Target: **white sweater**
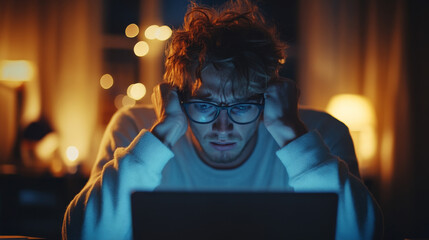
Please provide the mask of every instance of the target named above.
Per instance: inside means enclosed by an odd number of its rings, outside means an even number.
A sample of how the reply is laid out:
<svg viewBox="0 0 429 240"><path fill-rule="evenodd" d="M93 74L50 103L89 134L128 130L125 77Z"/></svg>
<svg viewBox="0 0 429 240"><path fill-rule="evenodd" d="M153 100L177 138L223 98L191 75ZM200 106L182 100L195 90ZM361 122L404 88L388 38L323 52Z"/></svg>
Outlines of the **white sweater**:
<svg viewBox="0 0 429 240"><path fill-rule="evenodd" d="M96 163L87 184L69 205L64 218L63 229L63 237L70 239L132 239L130 193L136 190L179 190L190 191L194 190L215 191L284 191L307 192L334 192L339 194L339 200L336 239L370 239L379 238L382 230L382 219L380 209L360 178L352 141L347 126L325 113L308 110L300 110L300 116L310 131L280 149L262 123L259 126L257 144L251 156L239 168L224 170L211 168L200 160L191 142L189 131L170 149L148 131L155 119L153 109L142 106L124 109L115 114L108 126L103 137Z"/></svg>

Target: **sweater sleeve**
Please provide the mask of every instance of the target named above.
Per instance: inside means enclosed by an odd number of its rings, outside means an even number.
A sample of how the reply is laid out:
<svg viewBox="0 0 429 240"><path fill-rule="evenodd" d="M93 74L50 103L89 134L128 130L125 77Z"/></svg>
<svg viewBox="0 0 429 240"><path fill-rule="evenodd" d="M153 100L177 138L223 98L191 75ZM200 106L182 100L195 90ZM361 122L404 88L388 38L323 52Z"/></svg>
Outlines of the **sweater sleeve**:
<svg viewBox="0 0 429 240"><path fill-rule="evenodd" d="M277 151L277 155L285 167L290 179L290 186L297 192L334 192L338 194L339 198L337 220L336 239L380 239L382 232L382 217L381 210L368 190L360 179L350 172L346 163L330 152L317 130L313 130L293 141L284 147Z"/></svg>
<svg viewBox="0 0 429 240"><path fill-rule="evenodd" d="M118 148L114 153L114 157L104 165L100 173L96 177L92 177L80 193L71 202L66 211L63 224L63 239L132 239L130 195L133 191L140 190L145 190L150 191L156 188L160 183L162 170L167 163L174 155L172 151L163 144L154 136L146 130L142 130L127 148Z"/></svg>
<svg viewBox="0 0 429 240"><path fill-rule="evenodd" d="M300 116L305 123L309 130L317 130L322 137L324 142L330 150L331 154L337 156L343 160L347 165L351 173L356 177L360 178L359 169L353 142L348 127L343 123L333 117L327 113L313 110L305 109L300 109Z"/></svg>

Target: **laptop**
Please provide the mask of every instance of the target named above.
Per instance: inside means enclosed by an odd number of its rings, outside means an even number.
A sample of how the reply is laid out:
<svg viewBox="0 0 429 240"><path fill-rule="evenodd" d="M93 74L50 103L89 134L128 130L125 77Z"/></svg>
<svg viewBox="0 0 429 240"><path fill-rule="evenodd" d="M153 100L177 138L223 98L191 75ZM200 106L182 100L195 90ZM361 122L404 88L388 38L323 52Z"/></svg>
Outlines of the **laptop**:
<svg viewBox="0 0 429 240"><path fill-rule="evenodd" d="M276 192L272 193L262 192L135 192L131 195L133 234L134 239L335 239L338 195L334 193L294 193Z"/></svg>

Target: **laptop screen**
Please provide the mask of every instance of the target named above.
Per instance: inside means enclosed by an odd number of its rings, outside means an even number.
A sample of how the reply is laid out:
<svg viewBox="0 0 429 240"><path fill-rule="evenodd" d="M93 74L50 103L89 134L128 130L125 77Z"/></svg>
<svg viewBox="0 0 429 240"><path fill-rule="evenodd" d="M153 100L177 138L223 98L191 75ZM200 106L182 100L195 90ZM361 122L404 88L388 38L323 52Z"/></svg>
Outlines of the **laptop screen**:
<svg viewBox="0 0 429 240"><path fill-rule="evenodd" d="M294 193L228 192L133 192L132 197L132 215L134 239L277 239L335 239L338 195L334 193Z"/></svg>

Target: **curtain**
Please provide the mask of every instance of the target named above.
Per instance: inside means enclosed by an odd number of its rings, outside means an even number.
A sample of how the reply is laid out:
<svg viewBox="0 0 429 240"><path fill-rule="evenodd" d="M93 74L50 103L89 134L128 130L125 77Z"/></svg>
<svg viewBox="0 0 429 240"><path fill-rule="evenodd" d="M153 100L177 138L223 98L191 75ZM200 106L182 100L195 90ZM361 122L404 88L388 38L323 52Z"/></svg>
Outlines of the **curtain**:
<svg viewBox="0 0 429 240"><path fill-rule="evenodd" d="M302 93L302 104L318 109L324 110L330 98L335 94L346 93L358 94L364 96L370 100L374 106L377 119L377 153L373 160L370 179L364 179L377 183L371 188L385 211L387 224L392 221L396 221L404 226L411 223L413 213L409 211L401 211L400 216L392 216L398 213L394 208L412 209L411 201L408 197L412 167L409 160L410 154L409 113L409 96L404 58L405 12L404 0L395 0L391 1L383 0L370 1L352 0L345 1L337 0L300 0L299 66L298 77Z"/></svg>
<svg viewBox="0 0 429 240"><path fill-rule="evenodd" d="M33 11L37 6L37 1L26 1L25 5L19 1L2 1L0 5L0 64L7 60L27 60L37 65L39 55L38 46L39 34L38 30L39 26L37 24L39 16L37 11ZM12 153L17 134L16 132L19 125L32 121L40 117L41 105L39 86L39 78L37 72L29 82L25 83L25 87L15 88L6 86L0 81L0 162L4 163L13 158ZM23 117L17 119L18 104L17 97L18 93L26 96L23 104L26 106L22 112Z"/></svg>
<svg viewBox="0 0 429 240"><path fill-rule="evenodd" d="M101 62L101 1L71 0L60 1L52 0L25 0L21 1L7 0L1 2L0 15L0 60L22 59L31 61L35 66L37 73L33 79L24 85L24 99L22 119L23 128L29 123L37 120L42 116L47 119L58 138L58 147L57 152L58 158L67 159L65 155L67 147L74 145L79 152L77 163L69 163L68 167L82 161L89 169L95 156L97 147L93 146L99 143L94 138L98 125L98 97ZM7 129L13 126L13 121L8 116L9 120L1 120L5 125L0 128ZM14 106L0 109L0 112L9 109L8 115L13 113ZM1 103L8 105L13 104L13 99L9 97L8 103ZM11 142L9 136L4 142ZM8 152L8 148L1 151ZM66 159L63 163L67 163Z"/></svg>

